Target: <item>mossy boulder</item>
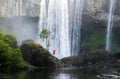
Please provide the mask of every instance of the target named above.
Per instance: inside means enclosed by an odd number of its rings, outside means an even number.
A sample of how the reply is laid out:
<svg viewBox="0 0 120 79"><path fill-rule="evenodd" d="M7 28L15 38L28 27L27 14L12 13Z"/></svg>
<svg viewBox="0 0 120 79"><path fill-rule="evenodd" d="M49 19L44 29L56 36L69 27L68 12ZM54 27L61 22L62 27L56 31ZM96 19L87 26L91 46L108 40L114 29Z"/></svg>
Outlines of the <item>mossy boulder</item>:
<svg viewBox="0 0 120 79"><path fill-rule="evenodd" d="M31 65L39 67L60 67L61 63L60 63L59 59L55 58L57 57L52 56L50 52L42 47L41 45L33 42L34 41L29 40L24 42L23 43L21 47L20 46L23 56L24 60L31 64Z"/></svg>

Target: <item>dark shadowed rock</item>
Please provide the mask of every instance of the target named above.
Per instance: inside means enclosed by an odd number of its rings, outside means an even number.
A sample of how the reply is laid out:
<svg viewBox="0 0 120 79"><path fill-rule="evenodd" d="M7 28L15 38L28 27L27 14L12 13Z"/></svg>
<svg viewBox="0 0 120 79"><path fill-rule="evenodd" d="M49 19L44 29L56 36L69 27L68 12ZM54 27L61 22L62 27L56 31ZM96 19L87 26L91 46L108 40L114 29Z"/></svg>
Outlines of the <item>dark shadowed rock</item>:
<svg viewBox="0 0 120 79"><path fill-rule="evenodd" d="M59 59L58 59L50 54L50 52L42 47L41 45L33 42L34 41L29 40L24 42L23 43L21 47L20 46L23 56L24 60L31 64L31 65L39 67L60 67L61 63L60 63Z"/></svg>
<svg viewBox="0 0 120 79"><path fill-rule="evenodd" d="M82 69L80 70L96 72L100 73L103 72L107 72L112 71L110 70L114 67L113 66L115 67L116 65L117 67L120 66L120 64L118 62L118 58L112 54L111 54L104 50L98 50L98 51L86 53L85 52L80 54L79 56L68 57L66 58L61 59L61 60L64 64L64 67L78 67Z"/></svg>

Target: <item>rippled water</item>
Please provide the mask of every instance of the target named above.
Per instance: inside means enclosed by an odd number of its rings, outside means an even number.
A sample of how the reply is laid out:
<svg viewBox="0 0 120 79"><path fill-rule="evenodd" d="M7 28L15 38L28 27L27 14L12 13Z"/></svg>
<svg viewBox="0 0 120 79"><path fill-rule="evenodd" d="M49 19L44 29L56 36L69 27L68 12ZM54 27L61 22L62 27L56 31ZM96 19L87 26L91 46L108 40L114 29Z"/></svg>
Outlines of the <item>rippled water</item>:
<svg viewBox="0 0 120 79"><path fill-rule="evenodd" d="M52 69L43 68L39 69L34 69L26 71L19 72L14 74L10 74L8 75L2 74L0 75L0 79L101 79L96 76L98 75L94 73L90 73L82 72L78 69L71 69L67 68L63 69Z"/></svg>

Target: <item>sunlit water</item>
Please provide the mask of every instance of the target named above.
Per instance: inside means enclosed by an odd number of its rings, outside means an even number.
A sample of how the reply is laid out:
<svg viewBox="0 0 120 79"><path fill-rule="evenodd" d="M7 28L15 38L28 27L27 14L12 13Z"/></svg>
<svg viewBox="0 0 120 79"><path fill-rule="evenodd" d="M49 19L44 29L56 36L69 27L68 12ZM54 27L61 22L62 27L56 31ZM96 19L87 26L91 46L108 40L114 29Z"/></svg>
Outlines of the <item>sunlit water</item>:
<svg viewBox="0 0 120 79"><path fill-rule="evenodd" d="M66 69L48 69L42 68L44 69L35 69L26 71L18 72L20 73L11 74L7 75L3 74L0 75L0 79L101 79L96 76L98 75L94 73L90 73L82 72L78 69L68 69L70 68Z"/></svg>

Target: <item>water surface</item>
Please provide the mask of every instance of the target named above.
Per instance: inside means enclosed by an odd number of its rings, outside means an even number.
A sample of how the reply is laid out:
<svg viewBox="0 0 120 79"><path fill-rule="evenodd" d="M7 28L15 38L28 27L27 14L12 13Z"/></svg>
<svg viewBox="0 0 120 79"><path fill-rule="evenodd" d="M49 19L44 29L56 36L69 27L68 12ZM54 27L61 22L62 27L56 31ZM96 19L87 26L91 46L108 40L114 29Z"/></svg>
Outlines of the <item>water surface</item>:
<svg viewBox="0 0 120 79"><path fill-rule="evenodd" d="M93 73L88 73L85 71L84 73L82 70L82 73L79 69L73 68L72 69L70 68L54 69L42 68L38 69L33 69L25 71L23 71L13 74L2 74L0 75L0 79L101 79L97 77L97 74Z"/></svg>

